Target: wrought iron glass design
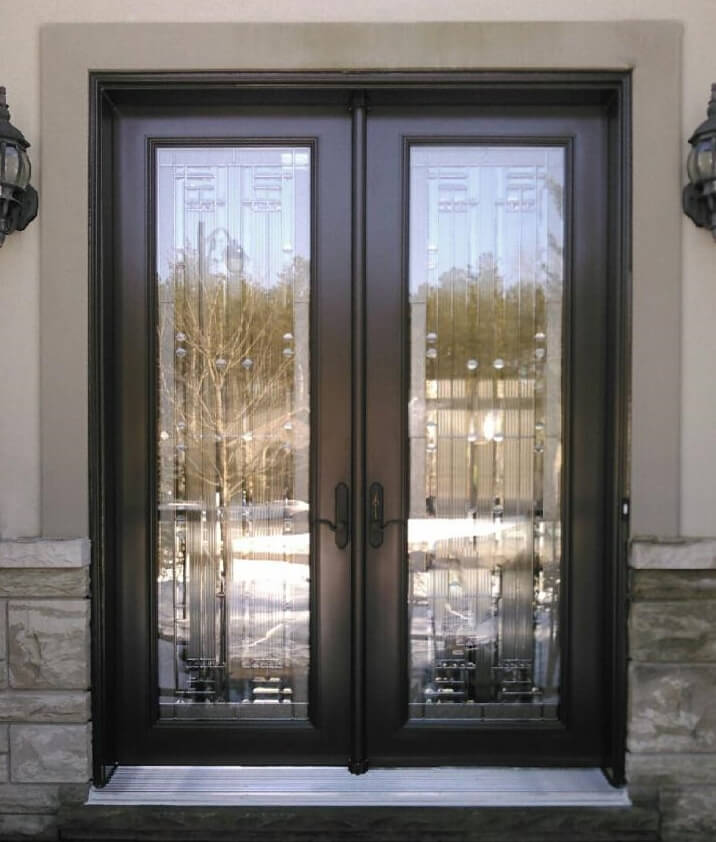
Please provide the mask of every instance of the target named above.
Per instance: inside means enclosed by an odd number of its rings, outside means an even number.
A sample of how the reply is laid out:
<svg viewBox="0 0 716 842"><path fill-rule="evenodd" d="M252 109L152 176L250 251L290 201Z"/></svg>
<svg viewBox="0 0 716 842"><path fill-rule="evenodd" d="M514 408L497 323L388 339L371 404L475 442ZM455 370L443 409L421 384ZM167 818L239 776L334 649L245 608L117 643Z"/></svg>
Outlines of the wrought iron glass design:
<svg viewBox="0 0 716 842"><path fill-rule="evenodd" d="M410 481L408 606L410 647L410 715L414 718L555 718L559 695L559 611L561 540L563 250L564 153L562 147L414 146L410 150L409 276L411 358L409 412Z"/></svg>
<svg viewBox="0 0 716 842"><path fill-rule="evenodd" d="M307 717L309 654L309 451L310 440L309 323L311 208L311 149L301 147L241 146L234 147L162 148L157 151L157 285L158 289L157 448L157 654L161 718L303 718Z"/></svg>

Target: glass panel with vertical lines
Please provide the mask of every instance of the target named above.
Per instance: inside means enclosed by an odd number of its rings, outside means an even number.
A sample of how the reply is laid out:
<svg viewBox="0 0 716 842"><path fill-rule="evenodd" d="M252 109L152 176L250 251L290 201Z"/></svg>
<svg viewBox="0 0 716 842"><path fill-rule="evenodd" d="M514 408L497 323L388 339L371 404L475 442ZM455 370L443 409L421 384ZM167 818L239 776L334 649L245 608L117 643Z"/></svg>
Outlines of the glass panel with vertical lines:
<svg viewBox="0 0 716 842"><path fill-rule="evenodd" d="M410 331L408 601L410 652L409 710L412 718L550 719L558 715L560 662L559 633L561 539L564 150L560 147L465 145L412 145L410 152L409 260Z"/></svg>
<svg viewBox="0 0 716 842"><path fill-rule="evenodd" d="M301 147L239 146L235 147L162 148L157 151L156 281L157 285L157 596L156 635L160 716L167 718L223 718L294 719L307 717L309 653L309 272L311 229L311 149Z"/></svg>

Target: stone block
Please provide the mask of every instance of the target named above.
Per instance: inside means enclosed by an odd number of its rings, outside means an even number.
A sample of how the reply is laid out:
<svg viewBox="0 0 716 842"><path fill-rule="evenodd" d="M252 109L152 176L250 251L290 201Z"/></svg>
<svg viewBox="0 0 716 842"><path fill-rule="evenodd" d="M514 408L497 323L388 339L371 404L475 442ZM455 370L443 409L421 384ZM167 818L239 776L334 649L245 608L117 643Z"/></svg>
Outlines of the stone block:
<svg viewBox="0 0 716 842"><path fill-rule="evenodd" d="M682 842L700 837L710 840L716 839L716 785L700 786L666 788L662 791L660 804L662 816L662 842Z"/></svg>
<svg viewBox="0 0 716 842"><path fill-rule="evenodd" d="M633 568L642 569L646 568L657 569L716 569L716 539L661 538L633 538L630 556L630 564Z"/></svg>
<svg viewBox="0 0 716 842"><path fill-rule="evenodd" d="M671 601L632 603L629 616L629 656L636 661L656 661L685 663L694 662L716 662L716 600L703 600L695 602Z"/></svg>
<svg viewBox="0 0 716 842"><path fill-rule="evenodd" d="M5 600L0 600L0 688L7 686L8 678L7 638L7 604Z"/></svg>
<svg viewBox="0 0 716 842"><path fill-rule="evenodd" d="M701 600L716 599L716 570L676 570L678 571L641 569L630 571L630 598L635 602L662 600L672 601L681 600Z"/></svg>
<svg viewBox="0 0 716 842"><path fill-rule="evenodd" d="M673 787L706 784L716 784L716 754L637 754L628 752L626 756L626 772L630 791L634 788L655 793L666 787Z"/></svg>
<svg viewBox="0 0 716 842"><path fill-rule="evenodd" d="M7 541L0 541L0 568L68 568L87 567L90 562L90 544L88 539L53 539L33 538Z"/></svg>
<svg viewBox="0 0 716 842"><path fill-rule="evenodd" d="M51 722L67 722L84 723L90 719L90 692L70 691L19 691L9 690L0 693L0 721Z"/></svg>
<svg viewBox="0 0 716 842"><path fill-rule="evenodd" d="M9 749L9 734L7 725L0 725L0 753L7 753Z"/></svg>
<svg viewBox="0 0 716 842"><path fill-rule="evenodd" d="M54 688L63 689L86 689L89 685L89 616L90 604L88 600L29 600L25 601L10 601L8 608L8 620L9 634L8 647L10 686L19 689Z"/></svg>
<svg viewBox="0 0 716 842"><path fill-rule="evenodd" d="M90 775L89 761L90 755L90 725L19 724L10 726L10 775L13 783L77 783L87 781Z"/></svg>
<svg viewBox="0 0 716 842"><path fill-rule="evenodd" d="M57 840L57 820L55 815L4 814L0 816L0 839L17 841L26 839L41 842L41 840Z"/></svg>
<svg viewBox="0 0 716 842"><path fill-rule="evenodd" d="M716 665L680 666L673 664L631 664L629 673L630 698L629 706L628 747L634 753L643 752L660 753L681 752L716 753Z"/></svg>
<svg viewBox="0 0 716 842"><path fill-rule="evenodd" d="M87 798L88 788L86 784L23 784L7 783L0 786L0 814L17 814L28 813L47 814L54 813L63 806L76 806L83 805Z"/></svg>
<svg viewBox="0 0 716 842"><path fill-rule="evenodd" d="M9 778L9 773L8 754L0 754L0 784L8 783Z"/></svg>
<svg viewBox="0 0 716 842"><path fill-rule="evenodd" d="M31 813L46 814L56 812L60 806L59 785L55 784L42 785L24 784L6 784L0 787L0 814L10 813L14 814Z"/></svg>
<svg viewBox="0 0 716 842"><path fill-rule="evenodd" d="M33 598L50 597L86 597L89 592L89 571L87 567L70 569L43 569L33 568L3 569L0 573L0 597L29 597Z"/></svg>

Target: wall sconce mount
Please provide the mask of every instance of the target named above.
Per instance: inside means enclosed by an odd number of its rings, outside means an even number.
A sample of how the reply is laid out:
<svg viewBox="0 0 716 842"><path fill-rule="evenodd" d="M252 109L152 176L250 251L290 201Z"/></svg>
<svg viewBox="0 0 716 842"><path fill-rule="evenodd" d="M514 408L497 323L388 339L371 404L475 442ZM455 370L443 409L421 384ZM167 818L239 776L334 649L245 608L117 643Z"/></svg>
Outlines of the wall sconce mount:
<svg viewBox="0 0 716 842"><path fill-rule="evenodd" d="M714 240L716 240L716 82L711 88L711 97L707 112L707 120L700 125L689 140L691 147L687 162L687 170L690 181L683 189L683 209L685 214L690 217L697 226L711 229Z"/></svg>
<svg viewBox="0 0 716 842"><path fill-rule="evenodd" d="M36 217L38 209L38 193L30 184L31 166L27 151L30 145L19 130L11 124L9 111L6 100L6 89L0 86L0 248L7 235L17 230L22 231Z"/></svg>

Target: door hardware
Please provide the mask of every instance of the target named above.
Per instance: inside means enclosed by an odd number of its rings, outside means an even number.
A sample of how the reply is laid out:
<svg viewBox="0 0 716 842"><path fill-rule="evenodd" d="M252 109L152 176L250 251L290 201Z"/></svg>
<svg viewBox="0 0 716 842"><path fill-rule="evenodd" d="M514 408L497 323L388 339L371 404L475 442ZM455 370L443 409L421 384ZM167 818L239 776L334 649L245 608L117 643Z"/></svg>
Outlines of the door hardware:
<svg viewBox="0 0 716 842"><path fill-rule="evenodd" d="M350 539L350 498L348 486L342 482L336 485L335 490L335 500L334 511L335 522L325 519L317 519L316 523L326 525L334 533L336 546L340 549L345 549Z"/></svg>
<svg viewBox="0 0 716 842"><path fill-rule="evenodd" d="M384 531L386 527L392 524L404 524L404 519L392 519L384 522L384 493L383 486L379 483L375 482L370 485L369 492L369 523L368 536L371 547L376 548L382 546L384 538Z"/></svg>

